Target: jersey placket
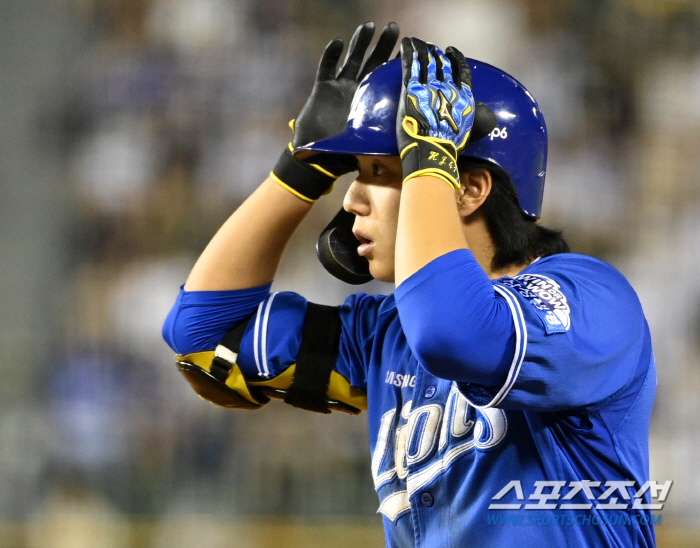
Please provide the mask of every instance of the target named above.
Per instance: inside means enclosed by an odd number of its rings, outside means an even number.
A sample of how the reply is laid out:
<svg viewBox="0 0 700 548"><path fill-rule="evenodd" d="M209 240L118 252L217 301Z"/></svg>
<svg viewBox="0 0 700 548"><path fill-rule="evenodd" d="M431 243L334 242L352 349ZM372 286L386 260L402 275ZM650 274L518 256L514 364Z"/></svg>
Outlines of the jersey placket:
<svg viewBox="0 0 700 548"><path fill-rule="evenodd" d="M434 532L428 530L433 519L433 515L437 510L436 505L440 506L440 499L434 485L413 487L414 479L430 462L436 453L438 444L438 438L443 417L446 396L449 392L449 382L434 377L418 364L416 368L416 380L408 428L408 440L406 448L406 463L408 471L407 484L409 495L416 547L424 546L424 540L430 539ZM423 482L418 478L418 484Z"/></svg>

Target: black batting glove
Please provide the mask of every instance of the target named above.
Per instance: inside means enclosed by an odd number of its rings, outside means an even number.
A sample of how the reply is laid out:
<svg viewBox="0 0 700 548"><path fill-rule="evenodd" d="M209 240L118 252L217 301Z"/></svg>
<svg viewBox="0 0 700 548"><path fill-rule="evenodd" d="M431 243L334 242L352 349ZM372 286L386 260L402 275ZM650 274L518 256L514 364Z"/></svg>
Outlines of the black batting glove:
<svg viewBox="0 0 700 548"><path fill-rule="evenodd" d="M332 40L325 49L320 61L315 83L312 92L297 118L290 123L294 133L292 141L280 157L271 174L274 180L302 199L313 202L329 191L337 178L356 169L356 160L352 156L319 153L301 160L294 157L294 152L297 147L341 133L345 129L354 94L363 78L389 59L398 39L400 29L396 23L389 23L383 30L374 48L363 65L366 51L374 35L374 22L366 22L357 28L349 45L347 55L339 72L337 68L343 49L343 40L339 38Z"/></svg>

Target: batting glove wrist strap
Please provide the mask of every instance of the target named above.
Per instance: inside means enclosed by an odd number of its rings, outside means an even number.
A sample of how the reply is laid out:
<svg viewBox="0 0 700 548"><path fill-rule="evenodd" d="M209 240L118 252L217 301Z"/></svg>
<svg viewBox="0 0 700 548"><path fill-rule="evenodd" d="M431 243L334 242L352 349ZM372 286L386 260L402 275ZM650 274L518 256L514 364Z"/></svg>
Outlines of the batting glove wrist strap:
<svg viewBox="0 0 700 548"><path fill-rule="evenodd" d="M324 168L312 163L295 159L290 148L286 148L280 156L270 175L279 184L293 194L305 201L312 203L332 189L333 184L338 176Z"/></svg>
<svg viewBox="0 0 700 548"><path fill-rule="evenodd" d="M459 176L456 159L457 155L454 145L450 142L443 142L435 140L426 140L414 134L416 140L404 148L401 152L401 158L404 177L404 184L409 180L416 177L429 175L440 178L455 189L460 187ZM409 121L404 120L404 128L408 135L412 133Z"/></svg>

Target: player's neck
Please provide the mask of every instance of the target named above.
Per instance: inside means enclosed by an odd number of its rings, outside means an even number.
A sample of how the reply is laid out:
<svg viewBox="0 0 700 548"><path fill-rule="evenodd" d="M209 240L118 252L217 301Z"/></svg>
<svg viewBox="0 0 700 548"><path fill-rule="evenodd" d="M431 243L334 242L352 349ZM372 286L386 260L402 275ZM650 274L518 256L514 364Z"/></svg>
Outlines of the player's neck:
<svg viewBox="0 0 700 548"><path fill-rule="evenodd" d="M482 268L490 279L496 279L506 276L512 277L516 275L528 264L509 265L503 268L493 269L492 262L496 252L496 247L492 238L488 230L484 219L479 216L471 219L465 219L463 225L464 232L469 248L472 252L477 262Z"/></svg>

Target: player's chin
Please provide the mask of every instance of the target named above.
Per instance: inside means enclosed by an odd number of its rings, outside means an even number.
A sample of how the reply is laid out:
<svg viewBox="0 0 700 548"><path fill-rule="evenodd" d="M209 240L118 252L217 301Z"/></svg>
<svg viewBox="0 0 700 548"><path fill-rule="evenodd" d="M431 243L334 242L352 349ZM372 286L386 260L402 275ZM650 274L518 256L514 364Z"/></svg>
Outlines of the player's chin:
<svg viewBox="0 0 700 548"><path fill-rule="evenodd" d="M395 279L395 273L393 261L389 262L380 260L382 259L372 257L368 257L369 265L369 269L374 279L384 282L393 283Z"/></svg>

